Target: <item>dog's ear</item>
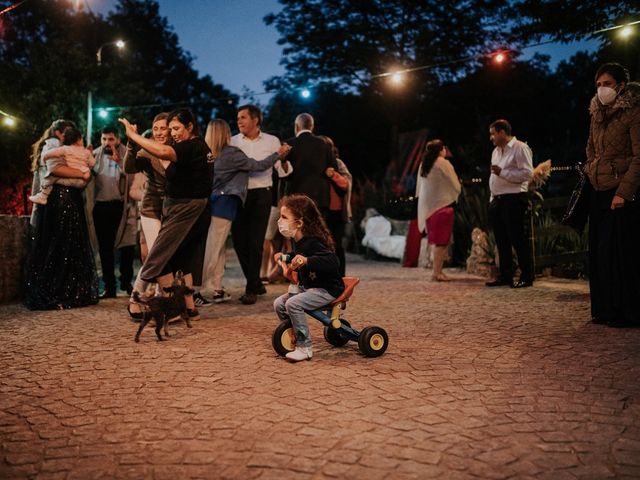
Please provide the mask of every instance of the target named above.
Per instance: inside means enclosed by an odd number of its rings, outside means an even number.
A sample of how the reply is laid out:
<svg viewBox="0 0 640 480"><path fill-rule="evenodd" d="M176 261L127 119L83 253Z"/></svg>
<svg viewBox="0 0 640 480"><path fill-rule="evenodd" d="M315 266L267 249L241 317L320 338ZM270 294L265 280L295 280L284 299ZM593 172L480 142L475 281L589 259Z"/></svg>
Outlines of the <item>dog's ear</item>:
<svg viewBox="0 0 640 480"><path fill-rule="evenodd" d="M172 286L170 287L163 287L163 289L166 293L170 293L174 291L175 289L176 288Z"/></svg>

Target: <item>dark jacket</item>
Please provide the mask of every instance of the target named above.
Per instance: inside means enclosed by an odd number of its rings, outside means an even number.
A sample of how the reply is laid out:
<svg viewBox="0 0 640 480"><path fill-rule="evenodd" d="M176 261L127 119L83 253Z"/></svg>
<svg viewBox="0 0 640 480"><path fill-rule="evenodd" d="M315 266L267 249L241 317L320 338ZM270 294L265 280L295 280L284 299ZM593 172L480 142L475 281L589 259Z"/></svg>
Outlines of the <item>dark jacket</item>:
<svg viewBox="0 0 640 480"><path fill-rule="evenodd" d="M292 174L284 178L286 195L295 194L305 194L315 201L319 208L328 209L330 200L330 179L326 176L325 171L329 166L337 170L337 164L330 147L320 138L308 132L303 132L298 137L287 140L287 143L293 147L287 157L293 168Z"/></svg>
<svg viewBox="0 0 640 480"><path fill-rule="evenodd" d="M332 296L337 297L342 293L345 287L340 272L340 264L337 256L319 239L315 237L304 237L299 241L293 243L294 251L289 254L292 259L297 253L307 258L307 264L301 267L297 270L299 277L299 282L305 289L314 288L320 288L324 289Z"/></svg>
<svg viewBox="0 0 640 480"><path fill-rule="evenodd" d="M616 194L628 201L632 201L637 194L640 183L640 83L628 83L610 106L603 106L596 96L592 99L590 104L591 122L589 137L587 147L587 162L585 166L585 170L593 187L599 191L616 189Z"/></svg>

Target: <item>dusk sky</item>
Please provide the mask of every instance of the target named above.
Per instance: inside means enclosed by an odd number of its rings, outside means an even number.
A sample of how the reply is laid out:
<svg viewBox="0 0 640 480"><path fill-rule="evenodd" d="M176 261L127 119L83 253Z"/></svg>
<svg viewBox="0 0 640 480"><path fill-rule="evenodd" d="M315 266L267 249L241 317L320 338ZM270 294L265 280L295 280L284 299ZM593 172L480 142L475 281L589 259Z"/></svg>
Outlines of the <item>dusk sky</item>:
<svg viewBox="0 0 640 480"><path fill-rule="evenodd" d="M285 69L279 64L282 48L277 42L279 36L274 26L266 26L262 20L267 14L280 11L281 6L277 0L159 0L161 14L166 17L178 36L182 47L195 57L194 66L202 74L209 74L216 83L220 83L234 93L240 94L245 85L252 92L260 93L264 91L263 82L272 76L282 74ZM596 43L592 41L575 43L567 45L552 44L525 50L525 58L537 51L551 55L554 67L559 61L568 58L578 50L595 48ZM82 0L94 11L106 13L117 4L117 0ZM268 96L260 95L256 97L261 103L267 103Z"/></svg>
<svg viewBox="0 0 640 480"><path fill-rule="evenodd" d="M279 11L281 7L277 0L159 0L160 12L173 27L180 40L180 45L195 58L194 67L202 74L209 74L215 82L223 85L234 93L240 94L244 85L254 92L264 92L263 82L272 76L281 74L285 70L279 64L282 48L277 43L279 36L274 26L266 26L263 21L264 16L270 13ZM86 0L92 10L103 13L107 12L117 4L117 0ZM258 101L263 102L263 96L257 96Z"/></svg>

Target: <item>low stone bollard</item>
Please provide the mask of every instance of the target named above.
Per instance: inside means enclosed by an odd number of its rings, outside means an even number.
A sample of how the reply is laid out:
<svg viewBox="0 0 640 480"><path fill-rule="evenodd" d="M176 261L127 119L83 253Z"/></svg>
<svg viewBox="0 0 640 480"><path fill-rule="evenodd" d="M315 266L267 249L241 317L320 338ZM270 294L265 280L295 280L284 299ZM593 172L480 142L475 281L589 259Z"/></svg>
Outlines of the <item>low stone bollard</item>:
<svg viewBox="0 0 640 480"><path fill-rule="evenodd" d="M24 264L26 259L27 249L29 216L0 215L0 304L5 303L22 298L23 294L23 282Z"/></svg>

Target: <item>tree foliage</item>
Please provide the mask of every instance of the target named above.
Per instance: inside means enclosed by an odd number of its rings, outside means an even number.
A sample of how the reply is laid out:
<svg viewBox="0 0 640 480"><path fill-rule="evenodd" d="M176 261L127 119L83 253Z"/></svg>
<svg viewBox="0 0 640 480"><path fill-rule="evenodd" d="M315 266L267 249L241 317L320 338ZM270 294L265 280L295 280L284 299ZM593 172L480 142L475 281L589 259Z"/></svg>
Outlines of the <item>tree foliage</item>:
<svg viewBox="0 0 640 480"><path fill-rule="evenodd" d="M527 41L549 38L555 41L565 42L577 40L586 36L592 37L594 32L605 29L616 25L638 20L640 13L640 4L635 0L604 1L600 0L515 0L512 4L514 24L512 37Z"/></svg>
<svg viewBox="0 0 640 480"><path fill-rule="evenodd" d="M283 5L281 12L265 16L265 22L276 27L281 36L279 43L285 45L283 63L287 70L284 78L273 78L269 85L273 88L284 85L302 85L310 81L331 81L343 88L367 86L373 76L390 70L429 64L441 64L483 52L500 39L498 10L492 2L481 0L456 0L452 2L395 0L279 0ZM435 74L443 77L456 76L470 68L474 62L446 65L421 75L428 80Z"/></svg>

